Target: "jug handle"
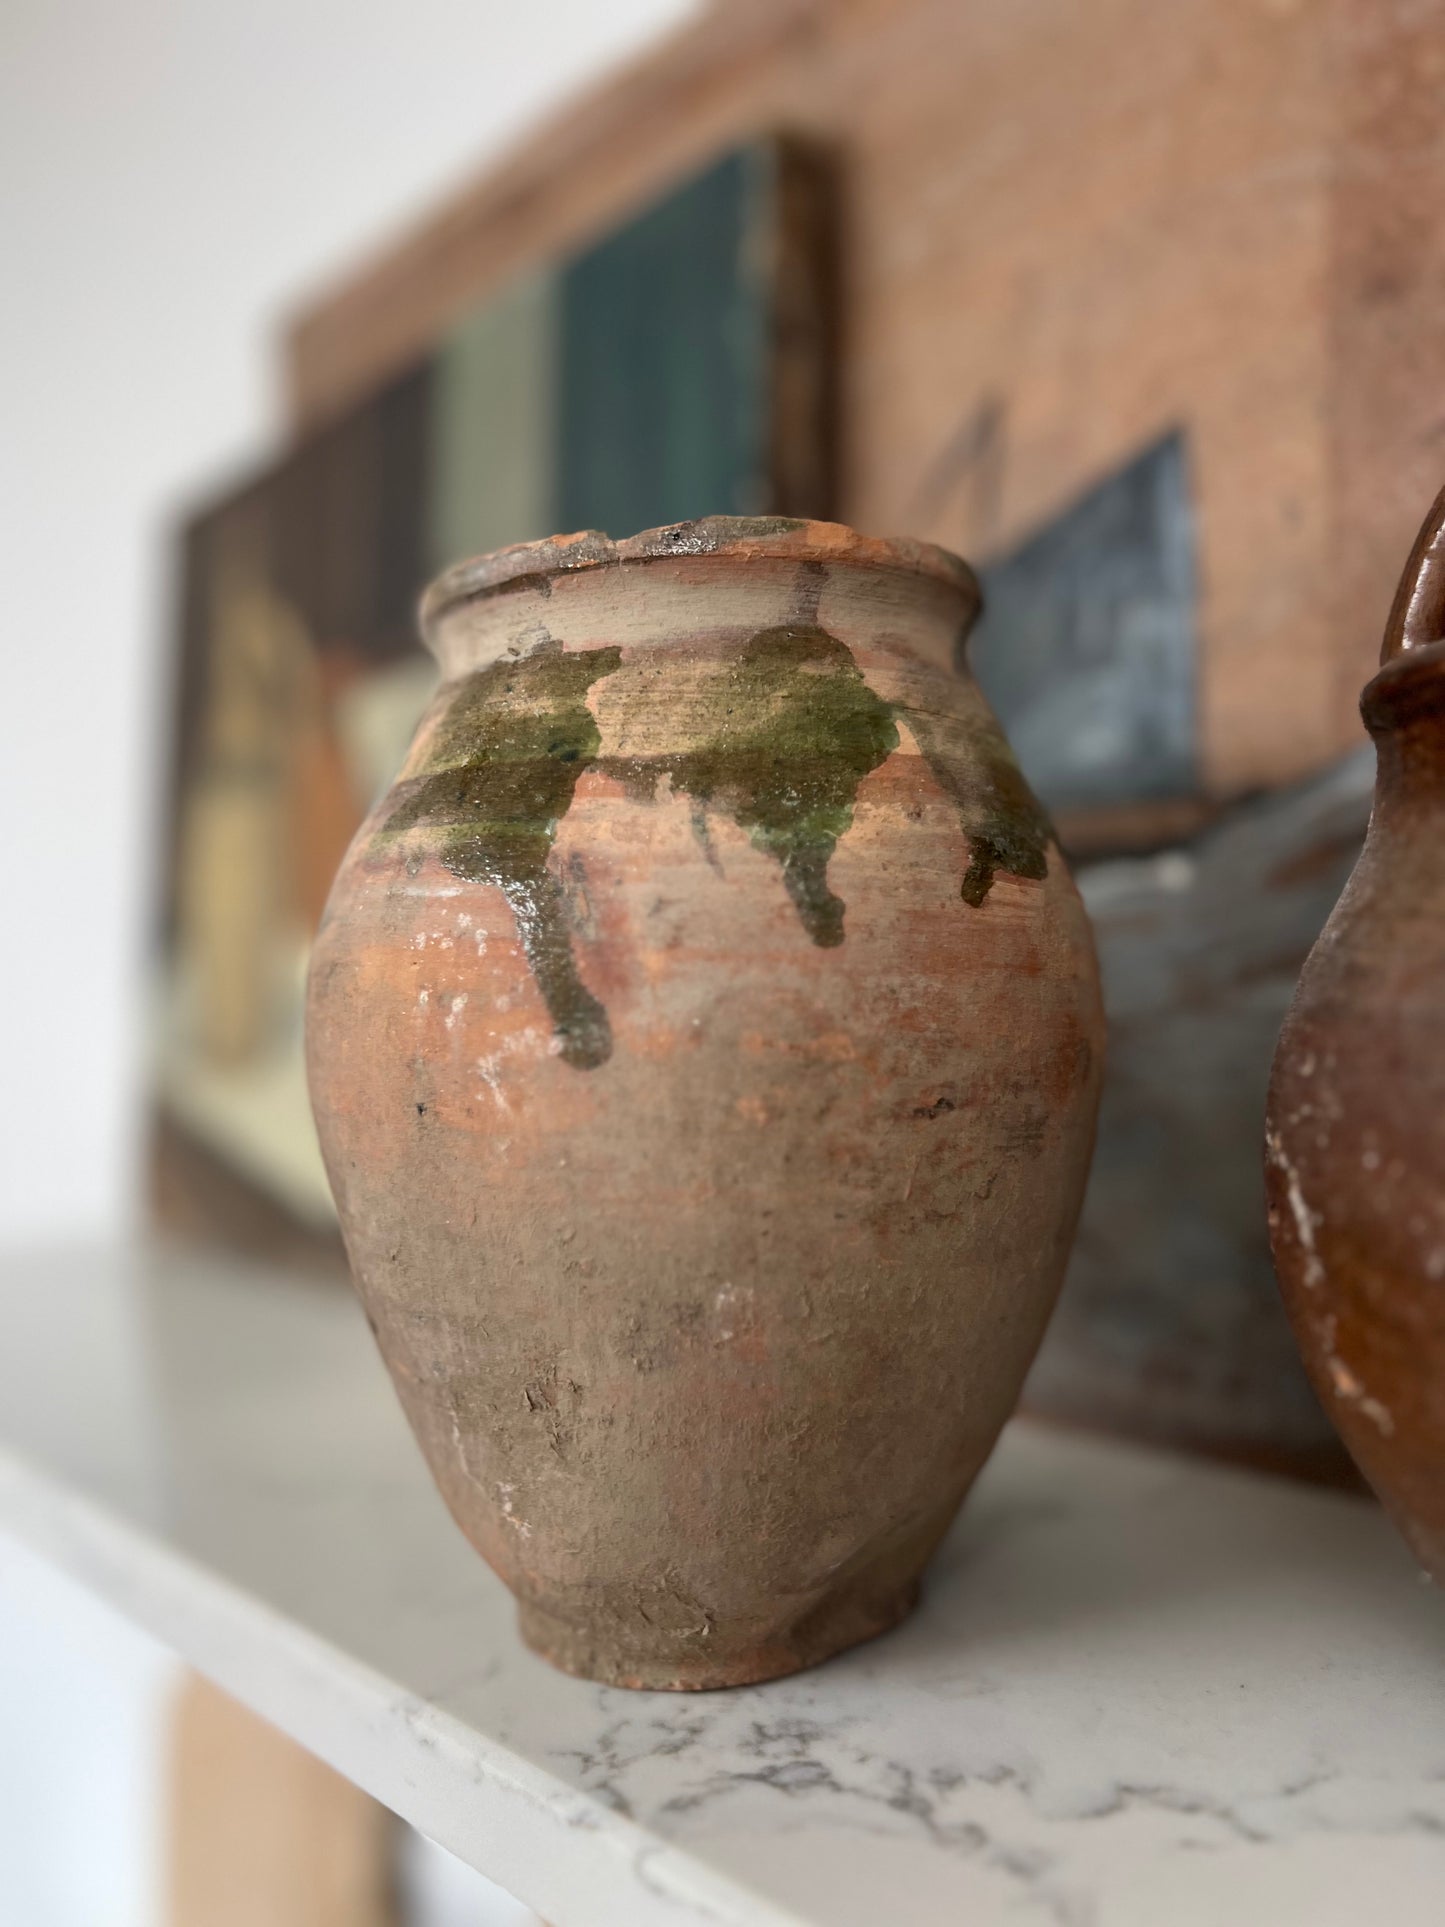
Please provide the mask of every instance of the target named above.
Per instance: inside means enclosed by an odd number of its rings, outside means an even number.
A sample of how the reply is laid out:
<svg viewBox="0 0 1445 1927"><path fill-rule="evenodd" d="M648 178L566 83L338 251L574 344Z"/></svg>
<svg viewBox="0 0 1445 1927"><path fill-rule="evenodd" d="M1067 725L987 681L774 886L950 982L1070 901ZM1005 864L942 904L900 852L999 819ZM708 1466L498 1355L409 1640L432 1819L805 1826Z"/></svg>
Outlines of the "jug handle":
<svg viewBox="0 0 1445 1927"><path fill-rule="evenodd" d="M1445 639L1445 489L1441 491L1429 510L1401 575L1384 634L1380 658L1382 665L1402 654Z"/></svg>

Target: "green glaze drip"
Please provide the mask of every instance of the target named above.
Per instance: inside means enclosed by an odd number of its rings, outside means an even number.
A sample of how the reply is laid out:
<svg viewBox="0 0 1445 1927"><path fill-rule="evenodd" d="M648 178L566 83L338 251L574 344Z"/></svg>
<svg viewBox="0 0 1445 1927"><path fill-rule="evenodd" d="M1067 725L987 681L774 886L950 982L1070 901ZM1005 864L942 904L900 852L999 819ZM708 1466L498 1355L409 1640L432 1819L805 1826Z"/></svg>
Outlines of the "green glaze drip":
<svg viewBox="0 0 1445 1927"><path fill-rule="evenodd" d="M581 772L595 761L601 737L585 699L591 683L617 669L622 654L617 647L567 654L553 643L518 661L497 662L469 677L439 724L423 766L382 828L387 836L422 825L439 833L434 853L456 875L500 888L514 914L522 946L552 1018L564 1061L580 1069L595 1069L611 1055L611 1033L606 1011L581 981L571 946L564 893L547 865L558 823L568 812Z"/></svg>
<svg viewBox="0 0 1445 1927"><path fill-rule="evenodd" d="M839 839L850 827L859 781L883 762L899 742L891 708L871 691L843 643L814 624L798 623L756 633L723 673L706 686L707 711L693 722L699 744L685 752L605 761L603 767L621 777L632 794L652 798L663 776L705 811L718 808L746 831L755 847L776 861L805 932L819 947L842 944L844 904L828 887L828 864Z"/></svg>
<svg viewBox="0 0 1445 1927"><path fill-rule="evenodd" d="M1047 851L1054 832L1048 816L1031 791L1005 739L991 720L983 727L899 703L895 711L907 721L937 781L955 805L970 846L970 860L959 890L963 900L976 909L986 901L997 871L1040 882L1047 877ZM960 757L960 731L966 736L967 757Z"/></svg>
<svg viewBox="0 0 1445 1927"><path fill-rule="evenodd" d="M493 663L462 683L380 833L387 838L421 826L434 833L433 854L457 876L499 887L513 912L523 950L550 1013L564 1061L579 1069L597 1068L612 1054L608 1013L581 981L571 943L565 893L548 865L555 838L584 770L595 766L642 800L653 801L664 778L693 803L694 826L707 861L719 865L706 828L710 809L726 815L775 863L806 935L822 948L843 943L845 905L828 883L829 860L852 822L859 783L898 747L897 715L906 719L937 780L956 806L972 852L960 896L974 908L983 905L998 871L1042 881L1052 830L995 726L884 701L871 690L843 642L812 622L801 621L758 632L704 683L684 728L692 746L683 751L601 758L599 729L586 700L589 688L621 666L619 646L568 654L550 640L521 660Z"/></svg>

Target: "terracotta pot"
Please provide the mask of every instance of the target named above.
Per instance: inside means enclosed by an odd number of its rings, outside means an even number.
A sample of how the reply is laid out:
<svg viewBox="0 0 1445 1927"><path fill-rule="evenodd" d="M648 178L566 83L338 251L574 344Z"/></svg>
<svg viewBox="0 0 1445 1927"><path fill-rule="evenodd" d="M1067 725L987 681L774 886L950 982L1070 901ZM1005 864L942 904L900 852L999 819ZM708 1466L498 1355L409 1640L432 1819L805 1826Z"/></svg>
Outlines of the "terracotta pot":
<svg viewBox="0 0 1445 1927"><path fill-rule="evenodd" d="M975 684L950 666L978 604L973 575L944 551L818 524L718 519L613 542L594 533L517 548L452 570L428 593L422 623L446 678L394 788L361 829L340 873L312 962L308 1028L313 1105L357 1282L408 1415L457 1522L518 1596L524 1637L563 1668L623 1685L703 1689L788 1673L891 1626L914 1601L920 1572L1009 1414L1059 1287L1091 1155L1103 1022L1087 920L1046 824Z"/></svg>
<svg viewBox="0 0 1445 1927"><path fill-rule="evenodd" d="M1266 1157L1271 1238L1282 1290L1307 1367L1346 1444L1428 1570L1445 1582L1445 498L1441 493L1406 567L1386 633L1381 669L1362 694L1362 714L1378 750L1375 804L1364 848L1346 887L1306 965L1277 1048L1268 1107Z"/></svg>

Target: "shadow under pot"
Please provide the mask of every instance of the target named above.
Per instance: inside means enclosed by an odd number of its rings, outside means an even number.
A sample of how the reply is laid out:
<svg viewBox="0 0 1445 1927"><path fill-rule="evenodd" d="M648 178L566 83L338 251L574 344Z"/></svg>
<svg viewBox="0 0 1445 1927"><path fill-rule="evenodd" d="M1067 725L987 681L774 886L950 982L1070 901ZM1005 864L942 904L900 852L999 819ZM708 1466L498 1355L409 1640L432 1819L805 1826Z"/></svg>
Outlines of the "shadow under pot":
<svg viewBox="0 0 1445 1927"><path fill-rule="evenodd" d="M1269 1099L1265 1157L1271 1236L1281 1288L1309 1374L1346 1444L1428 1572L1445 1582L1445 498L1441 493L1406 567L1387 630L1380 671L1362 693L1362 715L1377 748L1377 791L1365 845L1347 886L1307 962L1279 1041Z"/></svg>
<svg viewBox="0 0 1445 1927"><path fill-rule="evenodd" d="M314 1108L356 1281L410 1420L454 1518L519 1599L523 1635L561 1668L625 1686L708 1689L786 1674L886 1629L908 1612L926 1563L1012 1409L1062 1279L1092 1146L1104 1034L1089 925L1050 831L973 679L952 666L979 600L969 569L940 549L866 539L836 525L715 519L614 542L596 533L547 541L460 566L428 593L423 626L445 677L396 784L359 832L337 879L311 964L307 1041Z"/></svg>

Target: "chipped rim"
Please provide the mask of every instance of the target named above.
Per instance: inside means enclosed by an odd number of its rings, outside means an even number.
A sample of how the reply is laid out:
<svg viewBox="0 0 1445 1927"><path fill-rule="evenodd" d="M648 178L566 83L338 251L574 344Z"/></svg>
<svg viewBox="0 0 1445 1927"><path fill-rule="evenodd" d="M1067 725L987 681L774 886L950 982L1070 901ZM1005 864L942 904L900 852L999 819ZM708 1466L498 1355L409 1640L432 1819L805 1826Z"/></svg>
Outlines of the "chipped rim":
<svg viewBox="0 0 1445 1927"><path fill-rule="evenodd" d="M926 576L960 592L975 613L983 598L976 574L960 557L934 544L906 538L869 538L840 523L779 517L710 516L646 531L618 542L595 529L514 545L455 564L433 581L422 596L418 618L423 638L430 644L440 622L463 604L505 591L531 587L565 574L683 557L734 557L740 560L773 559L827 563Z"/></svg>

